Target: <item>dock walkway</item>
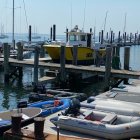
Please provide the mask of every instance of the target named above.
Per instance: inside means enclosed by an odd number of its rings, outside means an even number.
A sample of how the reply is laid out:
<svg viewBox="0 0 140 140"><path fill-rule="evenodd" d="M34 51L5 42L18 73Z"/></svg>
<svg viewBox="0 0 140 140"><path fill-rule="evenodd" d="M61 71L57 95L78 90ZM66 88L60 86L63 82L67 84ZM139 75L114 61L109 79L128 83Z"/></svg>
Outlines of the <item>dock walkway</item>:
<svg viewBox="0 0 140 140"><path fill-rule="evenodd" d="M105 73L105 67L86 66L80 66L70 65L66 64L65 67L66 72L84 73L86 73L98 75L104 75ZM123 70L119 70L111 69L111 76L114 77L121 78L125 78L140 79L140 71L135 71ZM9 58L9 61L10 65L14 66L25 67L34 67L34 61L27 59L29 60L18 61L20 60ZM45 69L58 70L59 72L60 68L60 64L52 63L48 63L39 61L38 69L39 68L43 68ZM2 62L5 60L2 58L0 58L0 62Z"/></svg>

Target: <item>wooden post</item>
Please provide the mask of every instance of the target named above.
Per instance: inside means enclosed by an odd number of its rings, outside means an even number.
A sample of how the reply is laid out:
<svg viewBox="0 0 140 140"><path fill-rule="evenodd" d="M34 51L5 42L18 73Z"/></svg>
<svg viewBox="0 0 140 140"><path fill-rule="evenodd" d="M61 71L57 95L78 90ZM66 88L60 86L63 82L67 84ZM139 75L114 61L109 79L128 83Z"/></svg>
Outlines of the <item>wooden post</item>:
<svg viewBox="0 0 140 140"><path fill-rule="evenodd" d="M68 28L66 28L66 42L68 42Z"/></svg>
<svg viewBox="0 0 140 140"><path fill-rule="evenodd" d="M13 133L18 133L16 134L21 133L21 126L22 114L18 113L16 114L15 114L11 116L12 122L12 130L11 128L12 132Z"/></svg>
<svg viewBox="0 0 140 140"><path fill-rule="evenodd" d="M139 33L138 42L138 46L140 43L140 35Z"/></svg>
<svg viewBox="0 0 140 140"><path fill-rule="evenodd" d="M9 43L4 43L4 82L7 83L9 82L9 58L10 52L10 48L8 44Z"/></svg>
<svg viewBox="0 0 140 140"><path fill-rule="evenodd" d="M108 45L107 44L106 51L106 56L105 69L105 89L108 90L110 85L110 81L111 69L111 58L112 46Z"/></svg>
<svg viewBox="0 0 140 140"><path fill-rule="evenodd" d="M110 44L112 44L113 38L113 31L111 31L111 35Z"/></svg>
<svg viewBox="0 0 140 140"><path fill-rule="evenodd" d="M126 33L125 31L124 38L124 47L126 44Z"/></svg>
<svg viewBox="0 0 140 140"><path fill-rule="evenodd" d="M124 68L125 70L129 70L129 66L130 54L130 47L125 47L124 50ZM124 82L124 84L128 84L128 79L125 79Z"/></svg>
<svg viewBox="0 0 140 140"><path fill-rule="evenodd" d="M52 26L50 29L50 39L52 42Z"/></svg>
<svg viewBox="0 0 140 140"><path fill-rule="evenodd" d="M60 67L61 65L60 70L60 81L63 83L65 83L66 78L65 69L65 46L63 45L61 45L61 49L60 58Z"/></svg>
<svg viewBox="0 0 140 140"><path fill-rule="evenodd" d="M99 42L101 42L101 32L99 32Z"/></svg>
<svg viewBox="0 0 140 140"><path fill-rule="evenodd" d="M17 59L19 60L23 60L23 44L20 42L19 42L16 44L18 48L18 54ZM19 80L21 80L23 75L23 71L22 67L20 67L18 68L19 72L19 78L18 76Z"/></svg>
<svg viewBox="0 0 140 140"><path fill-rule="evenodd" d="M54 23L53 28L53 41L57 40L56 39L56 25Z"/></svg>
<svg viewBox="0 0 140 140"><path fill-rule="evenodd" d="M39 57L40 47L38 46L36 46L35 49L34 64L34 84L36 84L37 86L38 82L38 69Z"/></svg>
<svg viewBox="0 0 140 140"><path fill-rule="evenodd" d="M73 65L77 65L77 59L78 55L77 57L78 53L78 45L73 45Z"/></svg>
<svg viewBox="0 0 140 140"><path fill-rule="evenodd" d="M101 44L103 44L104 37L104 33L102 29L101 34Z"/></svg>
<svg viewBox="0 0 140 140"><path fill-rule="evenodd" d="M137 34L137 33L135 33L135 39L134 40L136 46Z"/></svg>
<svg viewBox="0 0 140 140"><path fill-rule="evenodd" d="M21 42L18 42L16 43L18 51L17 58L19 60L23 60L23 44L22 46Z"/></svg>
<svg viewBox="0 0 140 140"><path fill-rule="evenodd" d="M108 31L106 34L106 39L108 42Z"/></svg>
<svg viewBox="0 0 140 140"><path fill-rule="evenodd" d="M92 28L90 28L90 33L92 33Z"/></svg>
<svg viewBox="0 0 140 140"><path fill-rule="evenodd" d="M29 25L29 43L31 43L31 38L32 34L31 29L31 25Z"/></svg>
<svg viewBox="0 0 140 140"><path fill-rule="evenodd" d="M40 117L36 117L35 119L34 117L34 123L35 121L34 126L34 131L36 140L45 140L44 135L44 131L43 133L44 129L44 126L45 118Z"/></svg>
<svg viewBox="0 0 140 140"><path fill-rule="evenodd" d="M130 33L130 44L132 41L132 33Z"/></svg>
<svg viewBox="0 0 140 140"><path fill-rule="evenodd" d="M120 44L120 32L119 30L118 37L118 44Z"/></svg>
<svg viewBox="0 0 140 140"><path fill-rule="evenodd" d="M44 46L43 48L44 43L41 44L40 54L40 58L44 58L45 56L45 51ZM40 77L43 77L44 75L44 69L42 68L40 68Z"/></svg>

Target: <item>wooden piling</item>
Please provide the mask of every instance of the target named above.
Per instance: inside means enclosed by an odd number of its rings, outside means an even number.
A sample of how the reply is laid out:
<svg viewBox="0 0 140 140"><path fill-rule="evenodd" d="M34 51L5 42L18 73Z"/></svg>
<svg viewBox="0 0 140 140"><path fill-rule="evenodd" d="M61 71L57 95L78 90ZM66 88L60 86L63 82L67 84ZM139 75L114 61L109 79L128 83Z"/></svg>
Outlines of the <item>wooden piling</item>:
<svg viewBox="0 0 140 140"><path fill-rule="evenodd" d="M78 53L78 45L73 45L73 65L77 65L77 59L78 55L77 57Z"/></svg>
<svg viewBox="0 0 140 140"><path fill-rule="evenodd" d="M29 41L31 44L31 35L32 37L31 25L29 25Z"/></svg>
<svg viewBox="0 0 140 140"><path fill-rule="evenodd" d="M112 46L111 45L107 45L106 50L106 56L105 69L105 90L108 90L110 85L110 81L111 69L111 56L112 58L111 54L112 50Z"/></svg>
<svg viewBox="0 0 140 140"><path fill-rule="evenodd" d="M52 26L50 29L50 39L52 42L52 33L53 35L52 30Z"/></svg>
<svg viewBox="0 0 140 140"><path fill-rule="evenodd" d="M40 47L38 46L36 46L35 49L34 64L34 84L36 84L37 86L38 82L38 71L39 57Z"/></svg>
<svg viewBox="0 0 140 140"><path fill-rule="evenodd" d="M119 30L118 37L118 44L120 44L120 38L121 40L120 36L120 32Z"/></svg>
<svg viewBox="0 0 140 140"><path fill-rule="evenodd" d="M132 33L130 33L130 44L132 41Z"/></svg>
<svg viewBox="0 0 140 140"><path fill-rule="evenodd" d="M12 120L12 128L11 129L12 133L20 133L21 131L21 126L22 114L18 113L16 114L14 114L11 116Z"/></svg>
<svg viewBox="0 0 140 140"><path fill-rule="evenodd" d="M124 47L126 44L126 31L124 34Z"/></svg>
<svg viewBox="0 0 140 140"><path fill-rule="evenodd" d="M18 42L16 43L17 47L17 53L18 51L17 58L19 60L23 60L23 44L20 42Z"/></svg>
<svg viewBox="0 0 140 140"><path fill-rule="evenodd" d="M9 43L4 43L4 82L7 83L9 82L9 58L10 52L10 48L8 44Z"/></svg>
<svg viewBox="0 0 140 140"><path fill-rule="evenodd" d="M129 70L129 66L130 54L130 47L125 47L124 50L124 68L125 70ZM124 84L128 84L128 79L125 79L124 82Z"/></svg>
<svg viewBox="0 0 140 140"><path fill-rule="evenodd" d="M137 33L135 33L135 35L134 42L136 46L137 40Z"/></svg>
<svg viewBox="0 0 140 140"><path fill-rule="evenodd" d="M43 130L44 132L44 126L45 118L40 117L36 117L35 119L34 117L34 123L35 121L34 125L34 129L35 139L38 140L45 140L44 134Z"/></svg>
<svg viewBox="0 0 140 140"><path fill-rule="evenodd" d="M101 34L101 44L103 44L104 36L104 31L102 29Z"/></svg>
<svg viewBox="0 0 140 140"><path fill-rule="evenodd" d="M110 44L112 44L113 40L113 31L111 31L111 33Z"/></svg>
<svg viewBox="0 0 140 140"><path fill-rule="evenodd" d="M19 60L23 60L23 44L21 42L17 42L17 45L16 43L18 51L17 58ZM18 80L21 80L23 75L23 68L22 67L18 67L19 74L18 78L20 79Z"/></svg>
<svg viewBox="0 0 140 140"><path fill-rule="evenodd" d="M44 58L45 56L45 51L44 46L43 48L44 43L41 44L40 54L40 58ZM40 68L40 77L43 77L44 75L44 69Z"/></svg>
<svg viewBox="0 0 140 140"><path fill-rule="evenodd" d="M54 23L53 28L53 41L57 40L56 39L56 25Z"/></svg>
<svg viewBox="0 0 140 140"><path fill-rule="evenodd" d="M63 83L65 83L66 78L65 67L65 46L63 45L61 45L61 49L60 58L60 81Z"/></svg>
<svg viewBox="0 0 140 140"><path fill-rule="evenodd" d="M66 28L66 42L68 42L68 28Z"/></svg>
<svg viewBox="0 0 140 140"><path fill-rule="evenodd" d="M99 42L101 42L101 32L99 32Z"/></svg>

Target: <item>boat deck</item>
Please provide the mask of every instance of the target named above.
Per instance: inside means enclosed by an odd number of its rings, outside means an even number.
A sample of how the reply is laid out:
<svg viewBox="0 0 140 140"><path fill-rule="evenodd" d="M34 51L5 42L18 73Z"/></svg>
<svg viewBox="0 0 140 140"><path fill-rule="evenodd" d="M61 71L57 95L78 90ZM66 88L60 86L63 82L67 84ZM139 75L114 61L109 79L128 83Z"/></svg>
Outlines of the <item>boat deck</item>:
<svg viewBox="0 0 140 140"><path fill-rule="evenodd" d="M108 99L111 99L124 101L138 103L140 103L140 80L134 80L130 83L132 84L126 85L124 85L124 88L119 88L121 89L117 90L118 88L113 89L115 90L108 91L97 96L96 97Z"/></svg>

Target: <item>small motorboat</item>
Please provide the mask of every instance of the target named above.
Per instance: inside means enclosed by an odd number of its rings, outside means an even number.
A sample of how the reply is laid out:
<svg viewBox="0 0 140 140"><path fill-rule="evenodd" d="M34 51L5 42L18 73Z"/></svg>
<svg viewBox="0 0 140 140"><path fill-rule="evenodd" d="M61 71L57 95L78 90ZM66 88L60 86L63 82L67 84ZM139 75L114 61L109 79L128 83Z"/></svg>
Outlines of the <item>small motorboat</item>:
<svg viewBox="0 0 140 140"><path fill-rule="evenodd" d="M135 103L123 101L111 99L107 99L95 97L92 96L87 99L87 103L83 102L84 103L80 103L81 107L94 109L101 110L109 112L115 112L117 114L129 116L139 116L140 118L140 105L139 103Z"/></svg>
<svg viewBox="0 0 140 140"><path fill-rule="evenodd" d="M22 116L21 126L24 126L33 122L33 118L39 116L41 114L42 110L41 108L31 107L27 108L22 108L10 110L6 111L0 112L0 135L4 134L2 133L11 128L11 116L15 114L20 113Z"/></svg>
<svg viewBox="0 0 140 140"><path fill-rule="evenodd" d="M53 90L50 89L46 90L46 93L34 93L34 92L29 95L29 100L30 102L34 101L47 100L51 100L55 99L56 100L67 99L71 99L76 98L80 100L81 101L83 101L87 99L87 95L84 93L69 92L68 91L60 90Z"/></svg>
<svg viewBox="0 0 140 140"><path fill-rule="evenodd" d="M42 109L42 111L40 115L43 116L47 116L58 111L68 108L70 104L70 99L64 99L60 100L52 100L39 102L33 103L27 106L32 107L37 107Z"/></svg>
<svg viewBox="0 0 140 140"><path fill-rule="evenodd" d="M63 129L76 132L83 133L88 135L92 135L105 138L107 139L111 139L115 140L124 139L135 137L140 137L140 117L133 116L129 116L119 115L114 113L110 113L102 111L86 109L75 109L71 107L71 109L68 108L65 112L63 112L56 117L50 119L51 122L62 129Z"/></svg>

